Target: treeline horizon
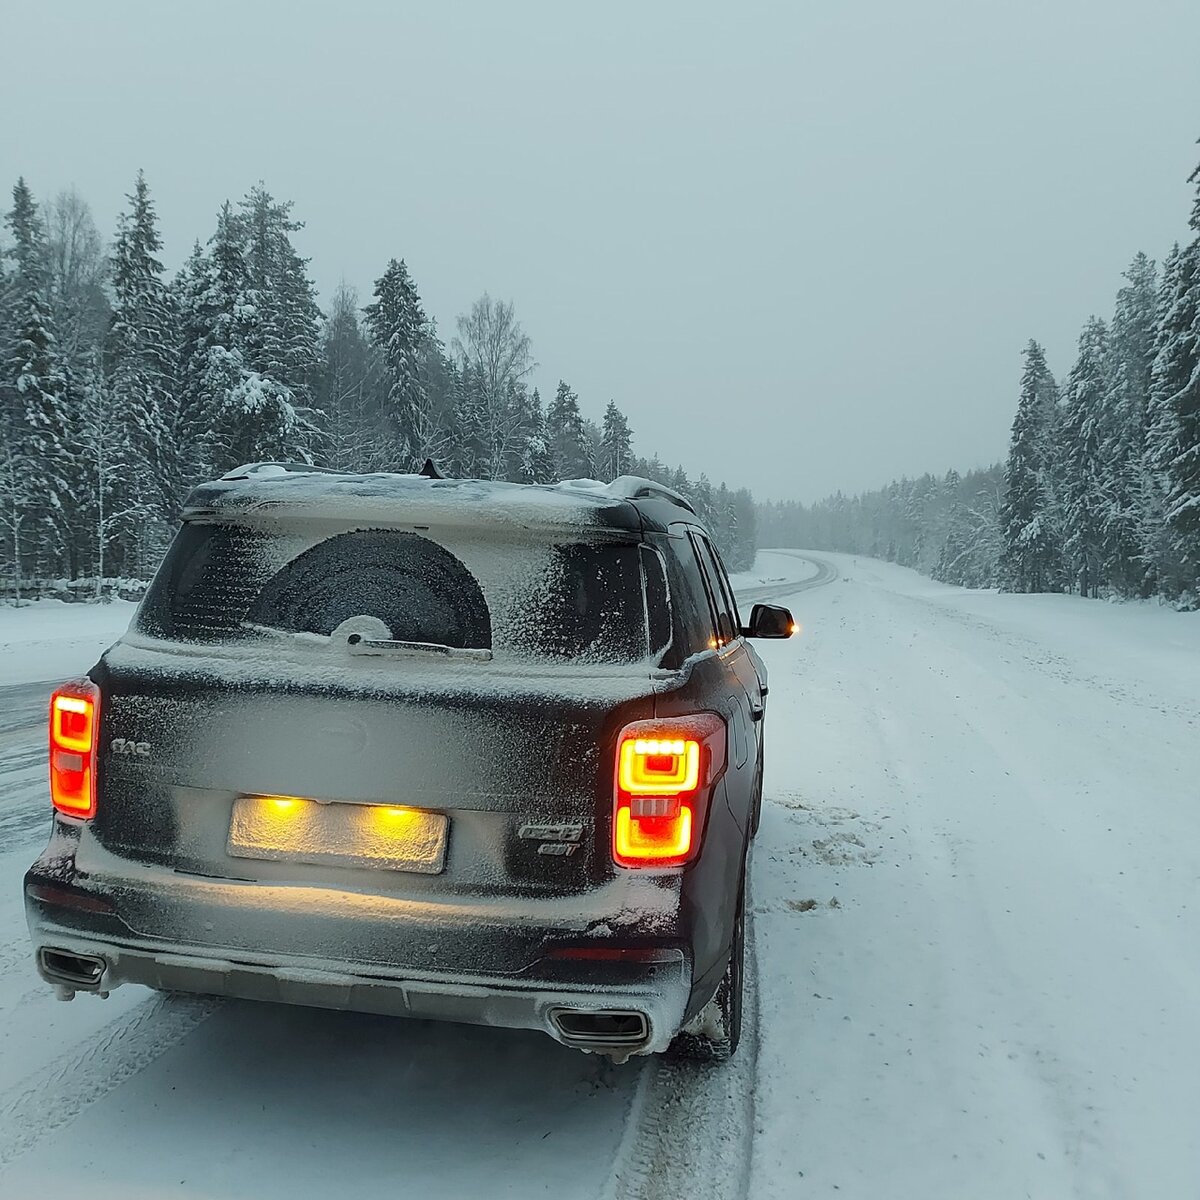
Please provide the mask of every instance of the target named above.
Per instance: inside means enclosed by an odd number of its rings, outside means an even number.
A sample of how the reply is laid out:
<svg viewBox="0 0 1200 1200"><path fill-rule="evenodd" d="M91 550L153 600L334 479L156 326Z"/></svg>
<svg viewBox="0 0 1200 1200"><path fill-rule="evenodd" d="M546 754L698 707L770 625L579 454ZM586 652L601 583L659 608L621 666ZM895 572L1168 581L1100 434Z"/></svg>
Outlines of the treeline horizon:
<svg viewBox="0 0 1200 1200"><path fill-rule="evenodd" d="M429 317L403 258L388 259L366 304L343 283L322 310L308 266L291 241L301 222L260 183L216 213L215 228L172 276L163 267L157 216L147 180L139 171L110 248L98 232L87 201L72 189L40 204L22 176L13 188L0 267L0 587L15 598L62 590L59 581L89 581L98 597L106 579L145 580L155 570L190 487L245 462L271 460L311 463L349 471L416 470L429 458L447 475L532 483L638 474L681 491L706 521L731 571L749 568L757 550L752 493L634 452L630 420L611 399L598 423L583 416L576 391L563 379L547 403L529 383L534 351L511 303L483 294L459 318L449 344Z"/></svg>
<svg viewBox="0 0 1200 1200"><path fill-rule="evenodd" d="M848 497L838 493L814 504L770 503L759 505L759 530L764 543L867 554L912 567L947 583L1020 592L1067 592L1089 597L1161 598L1185 608L1200 608L1200 169L1187 178L1196 190L1188 225L1194 236L1186 245L1175 244L1160 268L1144 253L1137 253L1123 276L1110 321L1091 315L1080 334L1075 362L1065 377L1056 379L1037 340L1026 344L1007 461L982 470L897 480L883 488Z"/></svg>

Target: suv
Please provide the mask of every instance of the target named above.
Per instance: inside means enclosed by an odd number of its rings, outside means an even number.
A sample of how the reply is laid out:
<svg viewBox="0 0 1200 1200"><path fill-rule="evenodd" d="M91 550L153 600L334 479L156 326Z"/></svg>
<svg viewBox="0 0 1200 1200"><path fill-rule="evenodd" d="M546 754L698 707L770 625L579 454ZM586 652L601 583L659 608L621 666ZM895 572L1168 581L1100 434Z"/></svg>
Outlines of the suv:
<svg viewBox="0 0 1200 1200"><path fill-rule="evenodd" d="M788 610L759 604L743 628L726 572L708 534L683 496L641 478L538 486L389 474L353 475L279 464L252 464L191 492L180 529L129 629L84 679L56 691L50 714L52 830L48 847L25 876L27 915L40 975L65 999L134 982L161 989L540 1030L567 1045L616 1057L665 1051L716 1060L735 1051L741 1020L745 868L761 800L765 669L745 637L786 637L794 630Z"/></svg>

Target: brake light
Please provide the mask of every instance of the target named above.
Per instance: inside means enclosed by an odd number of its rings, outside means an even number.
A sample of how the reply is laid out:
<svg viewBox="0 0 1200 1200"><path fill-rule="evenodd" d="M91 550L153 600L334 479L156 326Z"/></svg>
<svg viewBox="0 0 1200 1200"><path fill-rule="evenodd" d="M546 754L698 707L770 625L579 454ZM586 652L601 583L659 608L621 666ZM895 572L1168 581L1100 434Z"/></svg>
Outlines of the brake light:
<svg viewBox="0 0 1200 1200"><path fill-rule="evenodd" d="M686 864L698 849L708 791L725 766L725 721L713 714L700 714L666 721L642 721L625 726L618 739L613 822L613 854L616 864L626 867L671 867Z"/></svg>
<svg viewBox="0 0 1200 1200"><path fill-rule="evenodd" d="M50 762L50 789L53 806L59 813L90 820L96 814L96 771L99 704L99 689L89 679L65 684L57 689L51 698L49 740Z"/></svg>

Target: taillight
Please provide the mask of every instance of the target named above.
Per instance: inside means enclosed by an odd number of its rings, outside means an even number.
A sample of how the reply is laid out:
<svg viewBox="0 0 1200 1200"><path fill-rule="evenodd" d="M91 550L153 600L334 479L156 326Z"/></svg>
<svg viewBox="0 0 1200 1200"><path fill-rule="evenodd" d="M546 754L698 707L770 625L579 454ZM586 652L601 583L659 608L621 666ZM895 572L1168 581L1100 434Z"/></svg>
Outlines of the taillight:
<svg viewBox="0 0 1200 1200"><path fill-rule="evenodd" d="M690 716L657 721L639 721L626 726L618 737L613 822L613 854L616 864L626 867L672 867L686 864L699 848L707 791L725 767L726 723L713 713Z"/></svg>
<svg viewBox="0 0 1200 1200"><path fill-rule="evenodd" d="M54 809L66 815L86 819L94 818L96 811L96 771L99 706L99 689L88 679L62 685L51 697L49 742L50 758L50 790Z"/></svg>

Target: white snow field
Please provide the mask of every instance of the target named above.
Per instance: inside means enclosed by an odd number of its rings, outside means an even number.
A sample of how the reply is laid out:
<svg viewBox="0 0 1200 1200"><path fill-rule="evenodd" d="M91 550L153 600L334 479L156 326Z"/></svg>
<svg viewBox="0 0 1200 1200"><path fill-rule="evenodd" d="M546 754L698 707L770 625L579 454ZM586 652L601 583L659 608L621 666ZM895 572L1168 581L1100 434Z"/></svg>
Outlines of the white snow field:
<svg viewBox="0 0 1200 1200"><path fill-rule="evenodd" d="M767 551L738 588L747 601L785 595L805 632L790 642L757 644L772 670L764 820L752 867L751 1009L741 1054L727 1067L701 1070L636 1059L620 1069L529 1034L119 990L111 999L56 1003L31 970L19 881L46 831L41 714L49 683L0 690L0 1196L121 1198L492 1197L851 1197L926 1200L1195 1197L1200 1181L1200 1041L1194 1027L1200 1000L1200 617L1151 607L958 591L873 560ZM65 662L47 649L45 679L86 670L95 652ZM27 625L18 645L52 644L58 624ZM0 682L9 666L19 651L0 651Z"/></svg>
<svg viewBox="0 0 1200 1200"><path fill-rule="evenodd" d="M85 672L126 629L137 607L135 603L117 599L103 604L68 603L47 599L19 606L0 605L0 687L68 677Z"/></svg>

